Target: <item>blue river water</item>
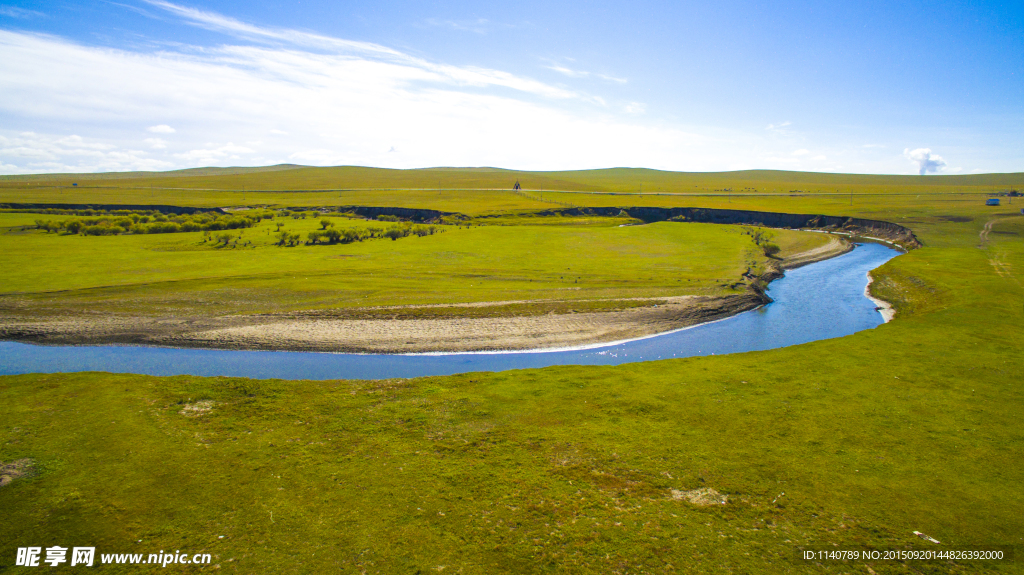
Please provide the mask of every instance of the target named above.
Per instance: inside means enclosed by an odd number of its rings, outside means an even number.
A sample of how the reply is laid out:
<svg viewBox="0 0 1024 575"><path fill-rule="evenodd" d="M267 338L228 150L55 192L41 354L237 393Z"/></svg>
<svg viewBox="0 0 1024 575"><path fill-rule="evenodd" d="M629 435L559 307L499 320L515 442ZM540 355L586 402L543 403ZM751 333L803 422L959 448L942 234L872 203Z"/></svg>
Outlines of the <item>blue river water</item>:
<svg viewBox="0 0 1024 575"><path fill-rule="evenodd" d="M884 319L866 295L867 273L900 253L880 244L866 243L841 256L788 271L784 277L771 283L768 292L774 303L726 319L637 340L585 349L528 351L524 352L406 355L217 350L127 346L42 346L0 341L0 374L96 371L161 375L237 376L255 378L310 379L367 379L400 378L482 371L496 371L564 365L612 365L669 358L723 354L770 349L844 336L880 325Z"/></svg>

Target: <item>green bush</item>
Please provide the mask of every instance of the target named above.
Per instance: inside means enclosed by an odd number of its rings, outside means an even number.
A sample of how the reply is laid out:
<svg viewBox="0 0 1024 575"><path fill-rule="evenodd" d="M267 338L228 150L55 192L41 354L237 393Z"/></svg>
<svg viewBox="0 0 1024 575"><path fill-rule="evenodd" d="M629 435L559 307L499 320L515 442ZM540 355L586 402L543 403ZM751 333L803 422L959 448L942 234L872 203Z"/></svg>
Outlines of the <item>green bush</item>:
<svg viewBox="0 0 1024 575"><path fill-rule="evenodd" d="M83 234L86 235L98 236L113 235L124 233L124 229L116 226L102 225L92 225L90 226L86 226L83 230Z"/></svg>
<svg viewBox="0 0 1024 575"><path fill-rule="evenodd" d="M153 216L130 212L119 217L104 216L83 218L79 220L67 220L55 223L36 220L37 228L52 231L63 229L73 234L81 232L84 228L99 227L112 228L102 233L93 229L88 235L106 235L129 232L138 234L147 233L167 233L228 230L240 229L252 227L262 219L265 214L259 213L238 216L209 213L199 213L188 215L174 215L170 217L159 214ZM117 227L121 232L112 231ZM80 213L92 210L79 210ZM116 212L126 212L124 209Z"/></svg>
<svg viewBox="0 0 1024 575"><path fill-rule="evenodd" d="M149 225L145 229L146 233L152 234L161 233L176 233L182 231L178 223L170 222L158 222Z"/></svg>
<svg viewBox="0 0 1024 575"><path fill-rule="evenodd" d="M355 241L362 241L365 237L365 233L361 230L353 228L349 228L343 231L341 241L344 243L351 243Z"/></svg>

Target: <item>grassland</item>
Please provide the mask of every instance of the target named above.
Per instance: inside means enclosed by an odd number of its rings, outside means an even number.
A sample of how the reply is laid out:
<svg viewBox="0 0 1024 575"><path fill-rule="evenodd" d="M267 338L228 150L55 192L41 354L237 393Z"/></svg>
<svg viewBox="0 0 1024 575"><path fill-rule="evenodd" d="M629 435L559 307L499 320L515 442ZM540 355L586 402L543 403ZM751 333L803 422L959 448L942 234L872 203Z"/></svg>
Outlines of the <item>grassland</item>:
<svg viewBox="0 0 1024 575"><path fill-rule="evenodd" d="M535 210L566 205L589 205L610 200L615 205L638 205L636 194L676 194L663 200L674 206L704 205L707 200L728 203L747 196L775 198L792 194L844 196L961 195L979 196L1024 188L1024 173L953 176L886 176L806 173L760 170L714 173L683 173L627 168L557 172L526 172L491 168L399 170L356 167L319 168L282 165L274 169L258 168L208 169L161 173L139 173L108 175L66 174L0 177L0 202L162 204L205 207L257 205L286 206L321 206L344 205L398 206L453 211L473 215L517 209ZM617 194L600 201L585 193L551 195L550 190ZM510 193L516 180L526 189L522 194Z"/></svg>
<svg viewBox="0 0 1024 575"><path fill-rule="evenodd" d="M73 222L103 221L97 218L43 215L47 222L62 222L61 230L35 224L41 214L0 213L0 224L7 223L0 240L11 270L6 292L0 294L0 333L4 337L43 343L78 344L120 343L198 347L361 352L409 352L501 350L590 344L644 336L738 313L764 303L752 286L770 262L737 226L689 225L667 222L648 225L628 217L583 218L535 217L482 218L488 224L416 225L324 216L263 219L253 227L213 232L120 234L95 236L67 233ZM781 250L772 262L825 245L826 236L780 229L774 240ZM369 238L345 244L281 242L280 234L301 239L325 227ZM390 241L380 236L405 228L425 232Z"/></svg>
<svg viewBox="0 0 1024 575"><path fill-rule="evenodd" d="M40 374L0 377L0 461L33 459L36 473L0 489L0 555L6 565L18 545L93 545L111 552L155 552L164 548L213 553L221 572L515 573L936 573L1021 572L1021 561L999 564L957 562L824 564L802 563L792 558L797 545L863 544L886 548L953 548L970 544L1024 545L1024 435L1019 424L1024 398L1018 379L1024 368L1018 349L1024 317L1024 220L1014 205L987 209L979 199L940 187L932 194L855 197L852 206L835 197L747 197L745 208L887 219L912 227L924 245L876 270L876 292L899 310L895 322L848 337L764 352L603 367L576 366L407 380L305 382L101 374ZM730 495L726 506L697 507L671 493L707 487ZM739 203L729 197L698 199L704 205ZM916 529L943 542L936 547L913 535ZM466 229L436 236L450 242Z"/></svg>
<svg viewBox="0 0 1024 575"><path fill-rule="evenodd" d="M93 237L43 232L33 228L40 214L0 213L0 247L7 270L2 297L9 307L57 309L87 308L90 312L175 313L193 314L216 308L217 313L265 313L319 309L529 300L577 301L582 308L601 304L597 300L684 295L721 295L742 290L743 273L764 263L738 227L671 223L621 227L621 218L594 218L586 226L568 219L569 225L438 226L440 232L432 236L369 240L349 244L278 246L278 226L305 239L309 232L321 229L321 218L263 220L255 227L231 232L232 243L224 245L201 232ZM827 241L819 235L780 230L777 240L784 256L817 247ZM387 227L387 223L327 217L335 227Z"/></svg>

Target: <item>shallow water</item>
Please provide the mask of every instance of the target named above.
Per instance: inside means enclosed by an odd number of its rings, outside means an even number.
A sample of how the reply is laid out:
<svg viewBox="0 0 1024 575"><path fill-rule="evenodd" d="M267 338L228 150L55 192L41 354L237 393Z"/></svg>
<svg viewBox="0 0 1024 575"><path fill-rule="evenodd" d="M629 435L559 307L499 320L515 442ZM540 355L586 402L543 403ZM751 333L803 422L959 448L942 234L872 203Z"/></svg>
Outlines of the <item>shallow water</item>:
<svg viewBox="0 0 1024 575"><path fill-rule="evenodd" d="M238 351L122 346L40 346L0 341L0 374L47 372L99 371L161 375L238 376L256 378L312 379L371 379L441 375L475 371L496 371L564 365L610 365L669 358L721 354L770 349L847 335L883 324L882 316L865 294L868 272L901 253L880 244L863 244L847 254L787 272L785 277L770 284L768 294L776 301L764 307L715 322L642 339L586 349L493 353L410 355L364 355L302 352Z"/></svg>

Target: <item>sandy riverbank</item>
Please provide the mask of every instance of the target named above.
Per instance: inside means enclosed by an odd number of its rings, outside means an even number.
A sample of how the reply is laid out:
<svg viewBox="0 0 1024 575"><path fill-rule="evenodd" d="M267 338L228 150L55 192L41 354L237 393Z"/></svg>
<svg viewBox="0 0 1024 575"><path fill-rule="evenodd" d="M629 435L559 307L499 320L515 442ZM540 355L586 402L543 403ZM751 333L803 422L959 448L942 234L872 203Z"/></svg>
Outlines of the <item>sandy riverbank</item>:
<svg viewBox="0 0 1024 575"><path fill-rule="evenodd" d="M336 318L317 312L265 315L237 315L217 317L145 317L112 315L94 316L82 315L31 319L9 315L0 318L0 339L55 345L133 344L196 348L282 350L361 353L408 353L519 350L582 346L643 337L719 319L759 307L766 300L753 290L744 293L720 297L684 296L642 299L647 305L612 311L495 317L441 317L422 319L384 319ZM846 253L853 245L834 238L826 245L779 261L781 269L790 269ZM457 304L450 307L489 306L511 302L487 302L474 304Z"/></svg>
<svg viewBox="0 0 1024 575"><path fill-rule="evenodd" d="M882 316L884 323L887 323L895 317L895 310L889 302L876 298L871 294L870 287L874 280L869 271L867 284L865 287L865 296L875 304L877 309Z"/></svg>
<svg viewBox="0 0 1024 575"><path fill-rule="evenodd" d="M504 317L461 317L430 319L335 319L303 314L232 316L209 318L158 318L119 316L88 318L65 317L30 321L0 318L0 339L55 345L134 344L197 348L311 351L361 353L401 353L516 350L577 346L642 337L722 318L760 306L764 302L754 293L722 297L683 296L651 299L651 305L615 311Z"/></svg>
<svg viewBox="0 0 1024 575"><path fill-rule="evenodd" d="M781 265L782 269L793 269L844 254L854 249L855 245L844 238L834 236L830 236L828 243L820 247L793 255L784 259Z"/></svg>

